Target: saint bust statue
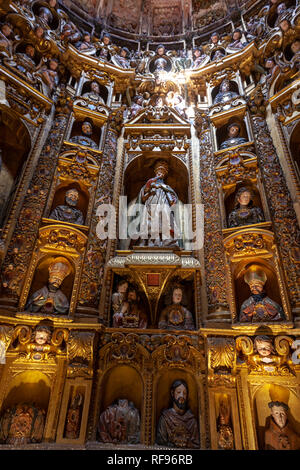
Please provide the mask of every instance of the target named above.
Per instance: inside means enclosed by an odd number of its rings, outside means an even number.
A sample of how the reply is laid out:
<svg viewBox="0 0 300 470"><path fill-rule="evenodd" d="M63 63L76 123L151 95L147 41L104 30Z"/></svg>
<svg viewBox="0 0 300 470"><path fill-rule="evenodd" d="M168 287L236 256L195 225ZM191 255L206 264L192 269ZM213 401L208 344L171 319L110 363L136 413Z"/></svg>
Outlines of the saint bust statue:
<svg viewBox="0 0 300 470"><path fill-rule="evenodd" d="M140 237L139 246L173 247L179 248L178 241L180 233L179 229L176 223L174 213L169 209L178 202L178 197L174 190L168 185L164 181L168 173L168 164L164 161L158 161L154 167L155 177L148 180L145 185L141 189L136 202L138 204L144 205L144 209L140 219ZM154 225L153 221L157 222L157 230L152 230ZM164 224L161 220L169 222ZM162 213L162 218L159 217Z"/></svg>
<svg viewBox="0 0 300 470"><path fill-rule="evenodd" d="M232 123L227 126L228 135L228 139L222 142L221 146L220 147L221 150L231 147L239 145L244 143L248 141L244 137L239 137L240 129L240 125L237 123Z"/></svg>
<svg viewBox="0 0 300 470"><path fill-rule="evenodd" d="M49 277L48 286L45 286L33 293L26 306L26 310L33 312L39 312L49 314L65 314L69 308L69 303L67 298L63 292L59 288L64 280L71 272L72 268L70 263L65 257L56 257L50 264L48 269L49 273Z"/></svg>
<svg viewBox="0 0 300 470"><path fill-rule="evenodd" d="M100 95L100 89L99 85L97 81L92 81L90 84L90 91L83 94L83 98L86 98L94 103L103 103L104 105L104 101L103 99Z"/></svg>
<svg viewBox="0 0 300 470"><path fill-rule="evenodd" d="M183 290L181 286L174 286L172 290L172 304L166 307L162 312L159 319L158 328L174 330L175 329L192 330L195 328L193 318L191 312L181 305L183 294Z"/></svg>
<svg viewBox="0 0 300 470"><path fill-rule="evenodd" d="M282 307L274 301L268 297L264 291L264 286L267 280L267 276L264 270L259 265L252 265L246 272L244 279L249 286L251 291L251 296L246 300L243 303L240 310L240 322L267 322L280 321L285 319L285 316Z"/></svg>
<svg viewBox="0 0 300 470"><path fill-rule="evenodd" d="M288 417L287 415L289 407L286 403L278 401L273 401L267 404L271 411L269 426L265 430L264 441L265 450L300 450L300 437L293 429L291 425L288 421Z"/></svg>
<svg viewBox="0 0 300 470"><path fill-rule="evenodd" d="M169 447L186 448L199 448L199 433L196 419L191 410L187 408L188 402L188 386L184 380L177 380L172 383L171 389L172 407L168 409L163 410L159 419L156 442L161 445L165 445Z"/></svg>
<svg viewBox="0 0 300 470"><path fill-rule="evenodd" d="M229 101L234 98L238 96L238 93L231 91L230 90L230 83L228 79L224 79L221 83L219 90L214 100L214 104L219 103L223 103Z"/></svg>
<svg viewBox="0 0 300 470"><path fill-rule="evenodd" d="M84 225L84 218L81 210L76 208L79 198L79 192L74 188L70 188L66 193L65 200L65 204L57 206L50 214L50 219L53 219L61 221L80 225Z"/></svg>
<svg viewBox="0 0 300 470"><path fill-rule="evenodd" d="M70 138L70 142L85 146L90 147L97 150L99 148L98 147L92 138L90 137L93 133L93 128L91 123L87 121L86 121L82 123L81 131L82 129L82 135L80 135L74 136Z"/></svg>
<svg viewBox="0 0 300 470"><path fill-rule="evenodd" d="M109 406L106 410L101 413L99 421L98 430L100 440L105 443L121 444L135 444L140 442L140 417L139 412L132 402L124 398L118 400Z"/></svg>
<svg viewBox="0 0 300 470"><path fill-rule="evenodd" d="M253 195L251 190L246 187L241 187L237 192L235 198L235 203L234 210L229 214L228 221L228 227L237 227L241 226L254 224L262 222L265 220L262 210L258 207L253 206L253 200L252 202Z"/></svg>

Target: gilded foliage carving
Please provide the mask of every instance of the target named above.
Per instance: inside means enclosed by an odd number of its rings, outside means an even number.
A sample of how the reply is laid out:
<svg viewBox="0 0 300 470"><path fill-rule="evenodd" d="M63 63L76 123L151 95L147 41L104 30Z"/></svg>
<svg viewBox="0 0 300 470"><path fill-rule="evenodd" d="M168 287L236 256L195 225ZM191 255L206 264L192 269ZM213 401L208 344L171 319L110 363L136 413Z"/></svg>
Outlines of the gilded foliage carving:
<svg viewBox="0 0 300 470"><path fill-rule="evenodd" d="M77 376L91 376L93 372L92 369L93 357L93 353L95 333L88 331L82 331L72 330L69 335L67 345L68 371L68 376L72 377Z"/></svg>

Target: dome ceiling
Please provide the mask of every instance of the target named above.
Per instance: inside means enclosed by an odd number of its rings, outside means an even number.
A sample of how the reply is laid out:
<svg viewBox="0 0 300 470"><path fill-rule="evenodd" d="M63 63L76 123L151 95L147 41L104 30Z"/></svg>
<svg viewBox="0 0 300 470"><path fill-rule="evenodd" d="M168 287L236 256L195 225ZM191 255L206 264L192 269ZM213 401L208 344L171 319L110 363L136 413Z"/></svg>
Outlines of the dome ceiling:
<svg viewBox="0 0 300 470"><path fill-rule="evenodd" d="M94 23L99 21L105 27L116 30L124 31L136 35L163 37L178 36L190 31L199 31L215 24L238 11L241 5L246 2L242 0L131 0L61 0L65 6L86 19L92 18ZM255 3L250 1L246 3Z"/></svg>

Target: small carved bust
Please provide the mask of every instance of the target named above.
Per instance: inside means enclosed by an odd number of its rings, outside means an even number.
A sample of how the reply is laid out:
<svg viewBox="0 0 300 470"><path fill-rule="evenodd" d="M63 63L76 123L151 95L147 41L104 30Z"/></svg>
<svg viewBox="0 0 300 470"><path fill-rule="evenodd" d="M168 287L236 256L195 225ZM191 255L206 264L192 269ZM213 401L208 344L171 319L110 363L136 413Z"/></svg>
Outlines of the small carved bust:
<svg viewBox="0 0 300 470"><path fill-rule="evenodd" d="M82 225L84 224L84 218L81 210L77 209L76 207L78 203L79 197L79 192L75 188L71 188L66 192L65 199L65 204L57 206L50 214L50 218L52 219L75 224Z"/></svg>
<svg viewBox="0 0 300 470"><path fill-rule="evenodd" d="M265 450L300 450L300 437L294 430L291 425L288 421L288 411L289 407L286 403L278 401L273 401L268 404L271 412L270 417L269 426L265 429L264 440Z"/></svg>
<svg viewBox="0 0 300 470"><path fill-rule="evenodd" d="M205 60L206 60L207 56L203 51L201 47L198 47L194 49L194 53L193 54L194 58L192 68L195 69L200 67Z"/></svg>
<svg viewBox="0 0 300 470"><path fill-rule="evenodd" d="M232 49L239 50L243 49L247 44L248 43L242 42L241 37L242 39L242 34L241 30L237 29L233 32L232 37L232 42L227 46Z"/></svg>
<svg viewBox="0 0 300 470"><path fill-rule="evenodd" d="M92 138L90 137L93 133L93 128L91 123L87 121L84 121L81 128L82 132L82 135L75 136L71 137L70 142L75 143L89 147L93 149L98 149L98 147Z"/></svg>
<svg viewBox="0 0 300 470"><path fill-rule="evenodd" d="M230 91L230 83L228 79L224 79L221 84L218 92L214 100L214 104L219 103L230 101L232 99L238 96L237 92Z"/></svg>
<svg viewBox="0 0 300 470"><path fill-rule="evenodd" d="M199 448L199 434L197 422L195 417L190 409L188 409L188 386L184 380L177 380L173 382L170 390L172 402L172 407L168 409L163 410L159 419L158 425L156 442L161 445L180 448Z"/></svg>
<svg viewBox="0 0 300 470"><path fill-rule="evenodd" d="M90 87L90 91L83 94L83 98L87 98L87 99L96 103L104 103L104 101L102 97L100 95L100 88L98 82L94 80L94 81L91 82Z"/></svg>
<svg viewBox="0 0 300 470"><path fill-rule="evenodd" d="M221 150L228 148L242 144L248 141L244 137L239 137L240 131L240 125L237 123L232 123L227 126L228 138L224 141L223 141L220 147Z"/></svg>
<svg viewBox="0 0 300 470"><path fill-rule="evenodd" d="M126 399L123 398L118 400L101 413L99 421L98 430L100 440L105 443L122 444L135 444L140 442L140 418L139 411L135 408L134 403Z"/></svg>
<svg viewBox="0 0 300 470"><path fill-rule="evenodd" d="M262 222L265 220L262 210L258 207L253 206L252 200L253 196L252 191L246 187L242 187L237 191L235 199L235 207L233 211L229 214L228 221L228 227L237 227L241 226L254 224Z"/></svg>
<svg viewBox="0 0 300 470"><path fill-rule="evenodd" d="M159 319L158 328L165 329L177 329L192 330L195 328L193 318L191 312L187 309L181 305L182 300L183 296L183 291L182 287L178 286L174 286L172 290L172 304L165 308L162 312Z"/></svg>

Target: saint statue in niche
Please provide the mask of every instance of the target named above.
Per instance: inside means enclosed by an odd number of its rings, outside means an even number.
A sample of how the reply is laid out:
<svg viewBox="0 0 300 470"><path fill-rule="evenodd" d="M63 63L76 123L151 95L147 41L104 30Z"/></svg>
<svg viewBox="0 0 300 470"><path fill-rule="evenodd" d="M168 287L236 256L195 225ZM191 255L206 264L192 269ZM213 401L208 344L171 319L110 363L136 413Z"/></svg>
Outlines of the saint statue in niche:
<svg viewBox="0 0 300 470"><path fill-rule="evenodd" d="M140 442L140 418L139 411L135 408L134 403L126 399L123 398L118 400L101 413L99 421L98 430L100 440L105 443L124 444L135 444Z"/></svg>
<svg viewBox="0 0 300 470"><path fill-rule="evenodd" d="M45 421L45 411L30 404L17 404L5 410L5 411L0 420L0 440L2 443L9 444L16 446L31 443L41 442L43 436Z"/></svg>
<svg viewBox="0 0 300 470"><path fill-rule="evenodd" d="M67 298L63 292L59 288L66 277L70 274L72 269L69 261L63 257L58 257L53 261L51 262L48 269L49 275L48 286L44 286L32 294L26 306L26 310L33 312L39 312L49 314L65 314L69 308L69 303Z"/></svg>
<svg viewBox="0 0 300 470"><path fill-rule="evenodd" d="M58 220L59 221L82 225L84 224L84 218L81 210L76 208L79 198L79 193L74 187L66 191L65 200L65 204L57 206L50 214L50 219Z"/></svg>
<svg viewBox="0 0 300 470"><path fill-rule="evenodd" d="M184 380L177 380L173 382L170 390L172 402L172 407L168 409L163 410L159 419L156 442L161 445L165 445L169 447L188 448L199 448L199 434L197 422L192 412L188 407L188 386Z"/></svg>
<svg viewBox="0 0 300 470"><path fill-rule="evenodd" d="M251 292L251 296L246 300L243 303L240 310L240 322L266 322L281 321L285 319L285 316L282 307L274 301L268 297L264 291L264 286L267 280L267 276L264 270L259 266L254 265L249 268L244 276L245 282L249 285Z"/></svg>
<svg viewBox="0 0 300 470"><path fill-rule="evenodd" d="M228 139L222 142L221 146L220 147L221 150L231 147L239 145L244 143L248 141L243 137L239 137L240 129L240 125L237 123L232 123L227 126L228 135Z"/></svg>
<svg viewBox="0 0 300 470"><path fill-rule="evenodd" d="M118 285L118 292L113 294L113 307L114 311L113 320L113 327L120 328L147 328L147 316L142 305L140 300L140 296L137 291L135 287L128 287L128 283L126 281Z"/></svg>
<svg viewBox="0 0 300 470"><path fill-rule="evenodd" d="M218 448L224 450L230 450L234 449L234 437L231 422L231 415L230 402L226 396L224 399L220 400L220 405L219 414L217 420L218 444Z"/></svg>
<svg viewBox="0 0 300 470"><path fill-rule="evenodd" d="M183 296L183 289L180 285L175 285L172 290L172 304L166 307L162 312L160 316L158 324L158 328L162 329L179 330L194 330L195 328L193 318L191 312L181 304Z"/></svg>
<svg viewBox="0 0 300 470"><path fill-rule="evenodd" d="M74 136L70 138L70 142L85 146L90 147L97 150L98 148L97 144L94 141L90 136L93 134L93 128L91 123L87 121L83 121L81 129L82 131L82 135L80 135Z"/></svg>
<svg viewBox="0 0 300 470"><path fill-rule="evenodd" d="M271 411L270 419L268 427L265 429L264 440L265 450L300 450L300 437L293 429L291 425L288 421L288 416L287 416L289 408L287 404L279 401L273 401L267 404Z"/></svg>
<svg viewBox="0 0 300 470"><path fill-rule="evenodd" d="M176 205L178 201L178 197L174 190L168 185L164 181L168 173L168 164L164 161L160 161L154 166L155 177L148 180L146 184L141 189L137 199L136 204L144 205L144 209L139 219L140 233L140 240L136 243L140 246L157 247L168 247L179 248L178 241L180 237L179 229L175 219L175 215L173 211L169 211L171 207ZM155 220L156 224L152 221Z"/></svg>
<svg viewBox="0 0 300 470"><path fill-rule="evenodd" d="M249 225L264 222L264 216L262 210L258 207L253 206L253 200L252 202L253 195L252 191L246 187L241 187L237 192L235 198L235 203L234 210L229 214L228 221L228 227L237 227L245 225Z"/></svg>
<svg viewBox="0 0 300 470"><path fill-rule="evenodd" d="M214 100L214 104L219 103L223 103L229 101L234 98L238 96L238 93L231 91L230 90L230 83L228 79L224 79L221 83L219 90Z"/></svg>
<svg viewBox="0 0 300 470"><path fill-rule="evenodd" d="M103 99L100 95L100 88L98 82L94 80L90 84L90 91L83 94L83 98L86 98L96 104L101 103L105 104Z"/></svg>

